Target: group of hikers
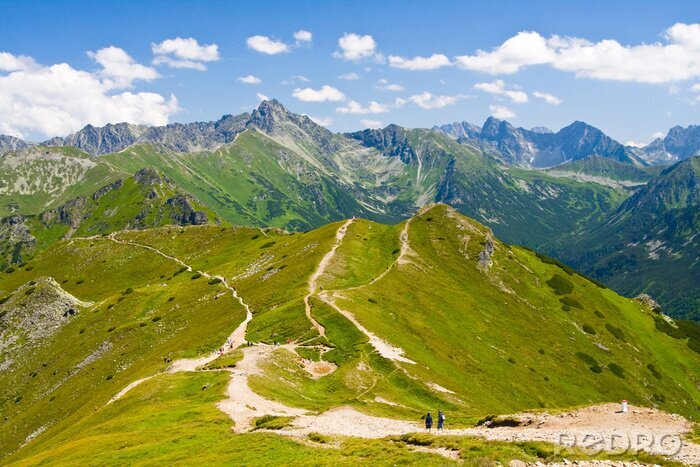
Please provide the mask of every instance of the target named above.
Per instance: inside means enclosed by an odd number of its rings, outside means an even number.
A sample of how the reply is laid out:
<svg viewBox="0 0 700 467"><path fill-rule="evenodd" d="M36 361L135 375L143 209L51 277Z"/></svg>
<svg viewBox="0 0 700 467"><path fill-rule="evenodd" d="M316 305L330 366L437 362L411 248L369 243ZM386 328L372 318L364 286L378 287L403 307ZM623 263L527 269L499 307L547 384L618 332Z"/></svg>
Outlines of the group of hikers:
<svg viewBox="0 0 700 467"><path fill-rule="evenodd" d="M444 429L445 415L441 410L438 410L437 419L437 430L439 431ZM432 429L433 423L433 417L429 411L425 417L425 423L426 429L429 433Z"/></svg>

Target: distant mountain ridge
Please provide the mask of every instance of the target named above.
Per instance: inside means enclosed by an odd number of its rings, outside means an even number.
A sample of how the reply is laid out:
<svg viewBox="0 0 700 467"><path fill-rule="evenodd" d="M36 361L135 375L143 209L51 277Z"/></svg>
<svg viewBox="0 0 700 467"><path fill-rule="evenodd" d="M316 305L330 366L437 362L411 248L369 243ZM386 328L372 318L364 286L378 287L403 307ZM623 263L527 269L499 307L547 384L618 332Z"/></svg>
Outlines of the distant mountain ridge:
<svg viewBox="0 0 700 467"><path fill-rule="evenodd" d="M696 125L691 125L686 128L679 126L672 127L664 138L658 138L645 147L632 149L651 164L668 164L700 155L700 126Z"/></svg>
<svg viewBox="0 0 700 467"><path fill-rule="evenodd" d="M579 160L593 156L598 156L629 164L642 166L647 164L628 148L606 135L599 129L580 121L576 121L555 133L545 127L536 127L531 130L516 127L505 121L490 116L481 128L465 121L433 127L435 131L440 131L461 143L485 146L494 150L497 158L511 166L542 168L555 166L566 162Z"/></svg>
<svg viewBox="0 0 700 467"><path fill-rule="evenodd" d="M639 148L623 145L600 130L584 122L576 121L556 132L540 125L529 129L514 126L506 121L489 117L481 127L465 121L435 126L431 129L440 132L461 143L469 144L511 166L530 168L547 168L593 156L598 156L624 163L638 166L670 164L700 154L700 126L692 125L686 128L678 126L671 128L666 137L657 139L645 147ZM272 135L271 116L281 108L287 113L287 120L292 115L276 99L263 102L251 113L222 116L219 120L206 122L174 123L163 126L150 126L125 123L108 124L102 127L88 125L73 134L63 137L55 137L38 144L44 146L73 146L95 156L117 152L135 144L150 144L181 153L213 150L231 142L246 129L255 128ZM335 134L315 124L305 115L299 115L297 125L316 134L313 138L330 143ZM0 135L0 153L28 148L36 144L12 136ZM287 140L296 136L287 134ZM393 130L397 125L389 125Z"/></svg>

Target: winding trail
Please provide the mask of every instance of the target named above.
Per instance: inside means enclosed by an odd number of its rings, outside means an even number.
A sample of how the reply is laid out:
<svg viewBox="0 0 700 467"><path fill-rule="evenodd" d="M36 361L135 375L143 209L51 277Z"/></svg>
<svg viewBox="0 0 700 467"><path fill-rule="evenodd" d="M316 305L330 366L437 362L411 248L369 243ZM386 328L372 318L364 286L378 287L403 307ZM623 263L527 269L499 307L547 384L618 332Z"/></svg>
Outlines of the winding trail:
<svg viewBox="0 0 700 467"><path fill-rule="evenodd" d="M236 328L222 345L226 352L238 348L244 343L247 326L252 318L252 312L250 308L237 293L236 289L229 284L223 276L214 276L205 271L197 270L205 279L219 279L221 283L243 307L246 311L246 318ZM76 237L72 239L82 241L107 240L119 244L145 249L157 254L178 264L190 272L195 271L192 267L177 257L167 254L152 246L118 239L116 232L104 237L100 236L84 237ZM174 361L166 371L172 373L187 371L194 371L199 367L211 362L219 356L219 352L215 351L208 355L191 359L182 359ZM162 373L156 374L133 381L109 400L107 405L118 400L135 387Z"/></svg>
<svg viewBox="0 0 700 467"><path fill-rule="evenodd" d="M313 318L311 311L312 307L309 299L317 292L317 282L319 277L323 275L328 265L334 256L338 248L341 244L347 232L348 227L353 223L355 219L349 219L343 223L336 232L335 238L335 242L331 249L326 253L319 263L316 269L309 278L308 285L309 293L304 297L305 311L307 317L321 337L325 337L325 328Z"/></svg>

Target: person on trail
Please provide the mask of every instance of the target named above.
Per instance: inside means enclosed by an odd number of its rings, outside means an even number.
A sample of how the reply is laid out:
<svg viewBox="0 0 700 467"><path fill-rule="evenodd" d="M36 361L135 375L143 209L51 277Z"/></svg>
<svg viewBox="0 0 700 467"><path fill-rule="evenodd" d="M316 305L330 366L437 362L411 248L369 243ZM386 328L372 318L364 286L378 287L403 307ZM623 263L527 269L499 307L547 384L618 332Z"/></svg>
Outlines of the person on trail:
<svg viewBox="0 0 700 467"><path fill-rule="evenodd" d="M425 423L426 429L429 433L430 432L432 427L433 421L431 414L428 412L425 418Z"/></svg>
<svg viewBox="0 0 700 467"><path fill-rule="evenodd" d="M439 431L443 430L444 420L445 422L445 417L444 413L440 410L438 412L438 419L437 430Z"/></svg>

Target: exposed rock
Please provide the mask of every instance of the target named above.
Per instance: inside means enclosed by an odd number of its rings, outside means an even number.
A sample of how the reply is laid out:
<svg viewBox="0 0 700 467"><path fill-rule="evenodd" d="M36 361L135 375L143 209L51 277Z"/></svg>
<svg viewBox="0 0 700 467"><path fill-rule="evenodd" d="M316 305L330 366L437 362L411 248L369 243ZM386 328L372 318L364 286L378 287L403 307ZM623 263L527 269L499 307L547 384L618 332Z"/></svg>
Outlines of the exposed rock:
<svg viewBox="0 0 700 467"><path fill-rule="evenodd" d="M37 244L37 240L32 234L24 216L10 216L0 220L0 245L5 245L3 253L7 262L12 262L17 263L23 261L34 252Z"/></svg>
<svg viewBox="0 0 700 467"><path fill-rule="evenodd" d="M133 176L137 183L143 186L148 186L163 185L164 183L171 184L170 180L164 175L159 172L156 169L148 167L150 168L144 168L136 172Z"/></svg>
<svg viewBox="0 0 700 467"><path fill-rule="evenodd" d="M494 251L494 243L492 235L490 231L486 235L484 242L484 247L479 254L478 268L483 271L489 270L493 264L492 258Z"/></svg>
<svg viewBox="0 0 700 467"><path fill-rule="evenodd" d="M80 309L88 307L93 303L82 301L67 292L51 277L43 277L25 284L14 291L5 303L0 304L0 354L8 356L13 354L12 350L16 345L29 346L37 344L54 334L74 316ZM12 366L0 363L0 367Z"/></svg>
<svg viewBox="0 0 700 467"><path fill-rule="evenodd" d="M166 201L166 203L174 208L171 215L171 218L174 224L185 225L203 225L208 223L208 218L205 212L195 210L193 205L196 201L196 199L190 195L184 194L177 194Z"/></svg>
<svg viewBox="0 0 700 467"><path fill-rule="evenodd" d="M7 135L0 134L0 155L5 153L5 152L28 148L34 145L19 138Z"/></svg>
<svg viewBox="0 0 700 467"><path fill-rule="evenodd" d="M662 313L662 308L649 294L643 293L634 298L635 300L643 305L647 306L649 308L653 311L658 313Z"/></svg>
<svg viewBox="0 0 700 467"><path fill-rule="evenodd" d="M92 199L96 200L100 198L109 192L121 188L123 185L123 179L119 179L111 184L103 187L99 189L93 194Z"/></svg>

